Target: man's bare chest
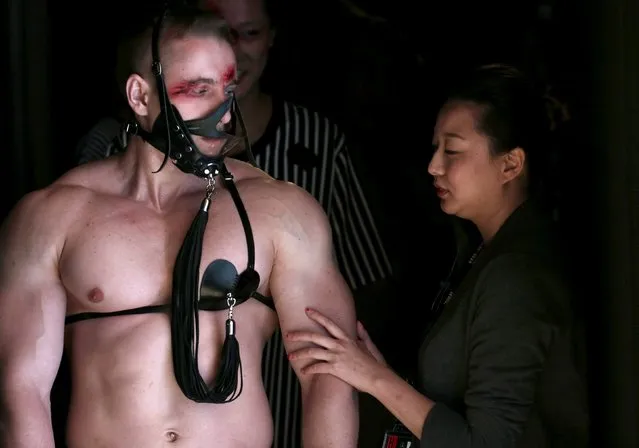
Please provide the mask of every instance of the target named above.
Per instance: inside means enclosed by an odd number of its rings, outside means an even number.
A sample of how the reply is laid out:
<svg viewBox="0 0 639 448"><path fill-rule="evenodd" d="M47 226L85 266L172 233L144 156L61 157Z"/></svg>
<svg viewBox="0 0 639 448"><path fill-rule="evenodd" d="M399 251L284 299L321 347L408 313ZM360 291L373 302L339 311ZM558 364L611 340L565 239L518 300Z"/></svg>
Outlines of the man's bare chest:
<svg viewBox="0 0 639 448"><path fill-rule="evenodd" d="M61 258L60 269L61 280L69 295L68 314L86 311L107 312L169 302L171 292L175 260L198 209L198 203L188 204L184 207L177 207L170 212L161 213L130 201L122 201L102 205L96 204L91 207L88 214L71 229ZM250 227L244 225L233 202L227 194L219 194L212 201L207 222L202 239L202 250L199 269L200 279L211 263L215 262L233 266L238 273L245 270L249 262L249 240L254 241L255 267L261 278L260 291L268 293L268 280L273 262L273 252L270 232L259 211L250 205L246 204Z"/></svg>

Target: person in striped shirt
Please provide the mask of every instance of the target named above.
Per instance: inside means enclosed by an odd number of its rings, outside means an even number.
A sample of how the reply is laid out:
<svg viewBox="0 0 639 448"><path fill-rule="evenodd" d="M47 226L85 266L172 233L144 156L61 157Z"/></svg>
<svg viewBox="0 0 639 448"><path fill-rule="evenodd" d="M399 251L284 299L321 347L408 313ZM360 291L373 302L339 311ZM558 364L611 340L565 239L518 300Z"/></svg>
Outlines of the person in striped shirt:
<svg viewBox="0 0 639 448"><path fill-rule="evenodd" d="M319 113L265 92L261 82L275 34L276 13L273 0L208 0L199 5L221 14L234 31L236 38L234 47L238 64L238 82L235 92L244 120L254 156L258 166L276 179L295 183L311 193L320 203L329 217L333 233L333 245L338 264L351 289L356 293L371 285L382 282L390 277L392 269L348 152L345 135L334 122ZM301 392L299 382L287 359L281 334L277 332L266 346L263 359L263 377L274 420L274 448L296 448L301 446ZM126 146L126 137L120 135L119 120L106 118L96 124L78 146L78 164L104 158Z"/></svg>

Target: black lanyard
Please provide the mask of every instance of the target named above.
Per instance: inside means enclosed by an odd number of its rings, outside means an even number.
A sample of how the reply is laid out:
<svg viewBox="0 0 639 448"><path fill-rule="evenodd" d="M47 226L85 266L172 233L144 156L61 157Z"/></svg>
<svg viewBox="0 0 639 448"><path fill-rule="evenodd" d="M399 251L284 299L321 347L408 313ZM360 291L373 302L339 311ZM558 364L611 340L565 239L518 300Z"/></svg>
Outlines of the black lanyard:
<svg viewBox="0 0 639 448"><path fill-rule="evenodd" d="M458 259L459 255L456 256L451 267L451 269L446 279L440 283L440 288L431 305L431 311L433 315L433 321L437 318L447 303L451 300L454 295L454 290L461 282L472 266L475 262L484 245L482 242L465 264L457 268Z"/></svg>

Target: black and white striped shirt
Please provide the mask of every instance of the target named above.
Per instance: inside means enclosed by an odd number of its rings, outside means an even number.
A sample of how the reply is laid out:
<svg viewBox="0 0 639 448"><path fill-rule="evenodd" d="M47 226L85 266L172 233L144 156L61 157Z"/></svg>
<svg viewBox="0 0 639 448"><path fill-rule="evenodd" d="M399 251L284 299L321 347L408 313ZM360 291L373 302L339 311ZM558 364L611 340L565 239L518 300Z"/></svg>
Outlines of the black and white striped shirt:
<svg viewBox="0 0 639 448"><path fill-rule="evenodd" d="M327 118L298 105L274 99L272 117L263 135L252 147L258 166L276 179L292 182L305 189L317 199L328 215L333 231L334 248L340 269L353 290L388 277L391 272L391 267L348 154L344 134ZM301 448L301 402L299 382L287 359L279 330L266 345L262 364L265 388L270 402L274 421L274 448ZM113 134L114 124L105 120L93 128L89 136L81 141L78 155L80 163L105 157L106 144L118 134Z"/></svg>

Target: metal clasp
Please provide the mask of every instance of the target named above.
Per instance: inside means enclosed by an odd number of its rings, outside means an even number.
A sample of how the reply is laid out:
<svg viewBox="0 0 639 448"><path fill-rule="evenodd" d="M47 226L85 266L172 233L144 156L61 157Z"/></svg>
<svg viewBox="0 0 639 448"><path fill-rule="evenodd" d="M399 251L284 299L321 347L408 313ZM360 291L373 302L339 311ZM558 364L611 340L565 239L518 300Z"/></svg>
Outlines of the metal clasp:
<svg viewBox="0 0 639 448"><path fill-rule="evenodd" d="M216 184L215 176L210 173L207 177L207 184L206 188L205 197L202 203L201 208L202 211L207 212L209 208L215 188Z"/></svg>
<svg viewBox="0 0 639 448"><path fill-rule="evenodd" d="M228 319L233 319L233 311L234 307L236 304L236 300L231 292L227 292L227 305L229 308Z"/></svg>
<svg viewBox="0 0 639 448"><path fill-rule="evenodd" d="M162 73L162 67L159 61L153 61L152 64L152 73L156 76L160 76Z"/></svg>
<svg viewBox="0 0 639 448"><path fill-rule="evenodd" d="M211 174L207 177L206 198L210 200L213 194L215 189L216 183L215 177Z"/></svg>

